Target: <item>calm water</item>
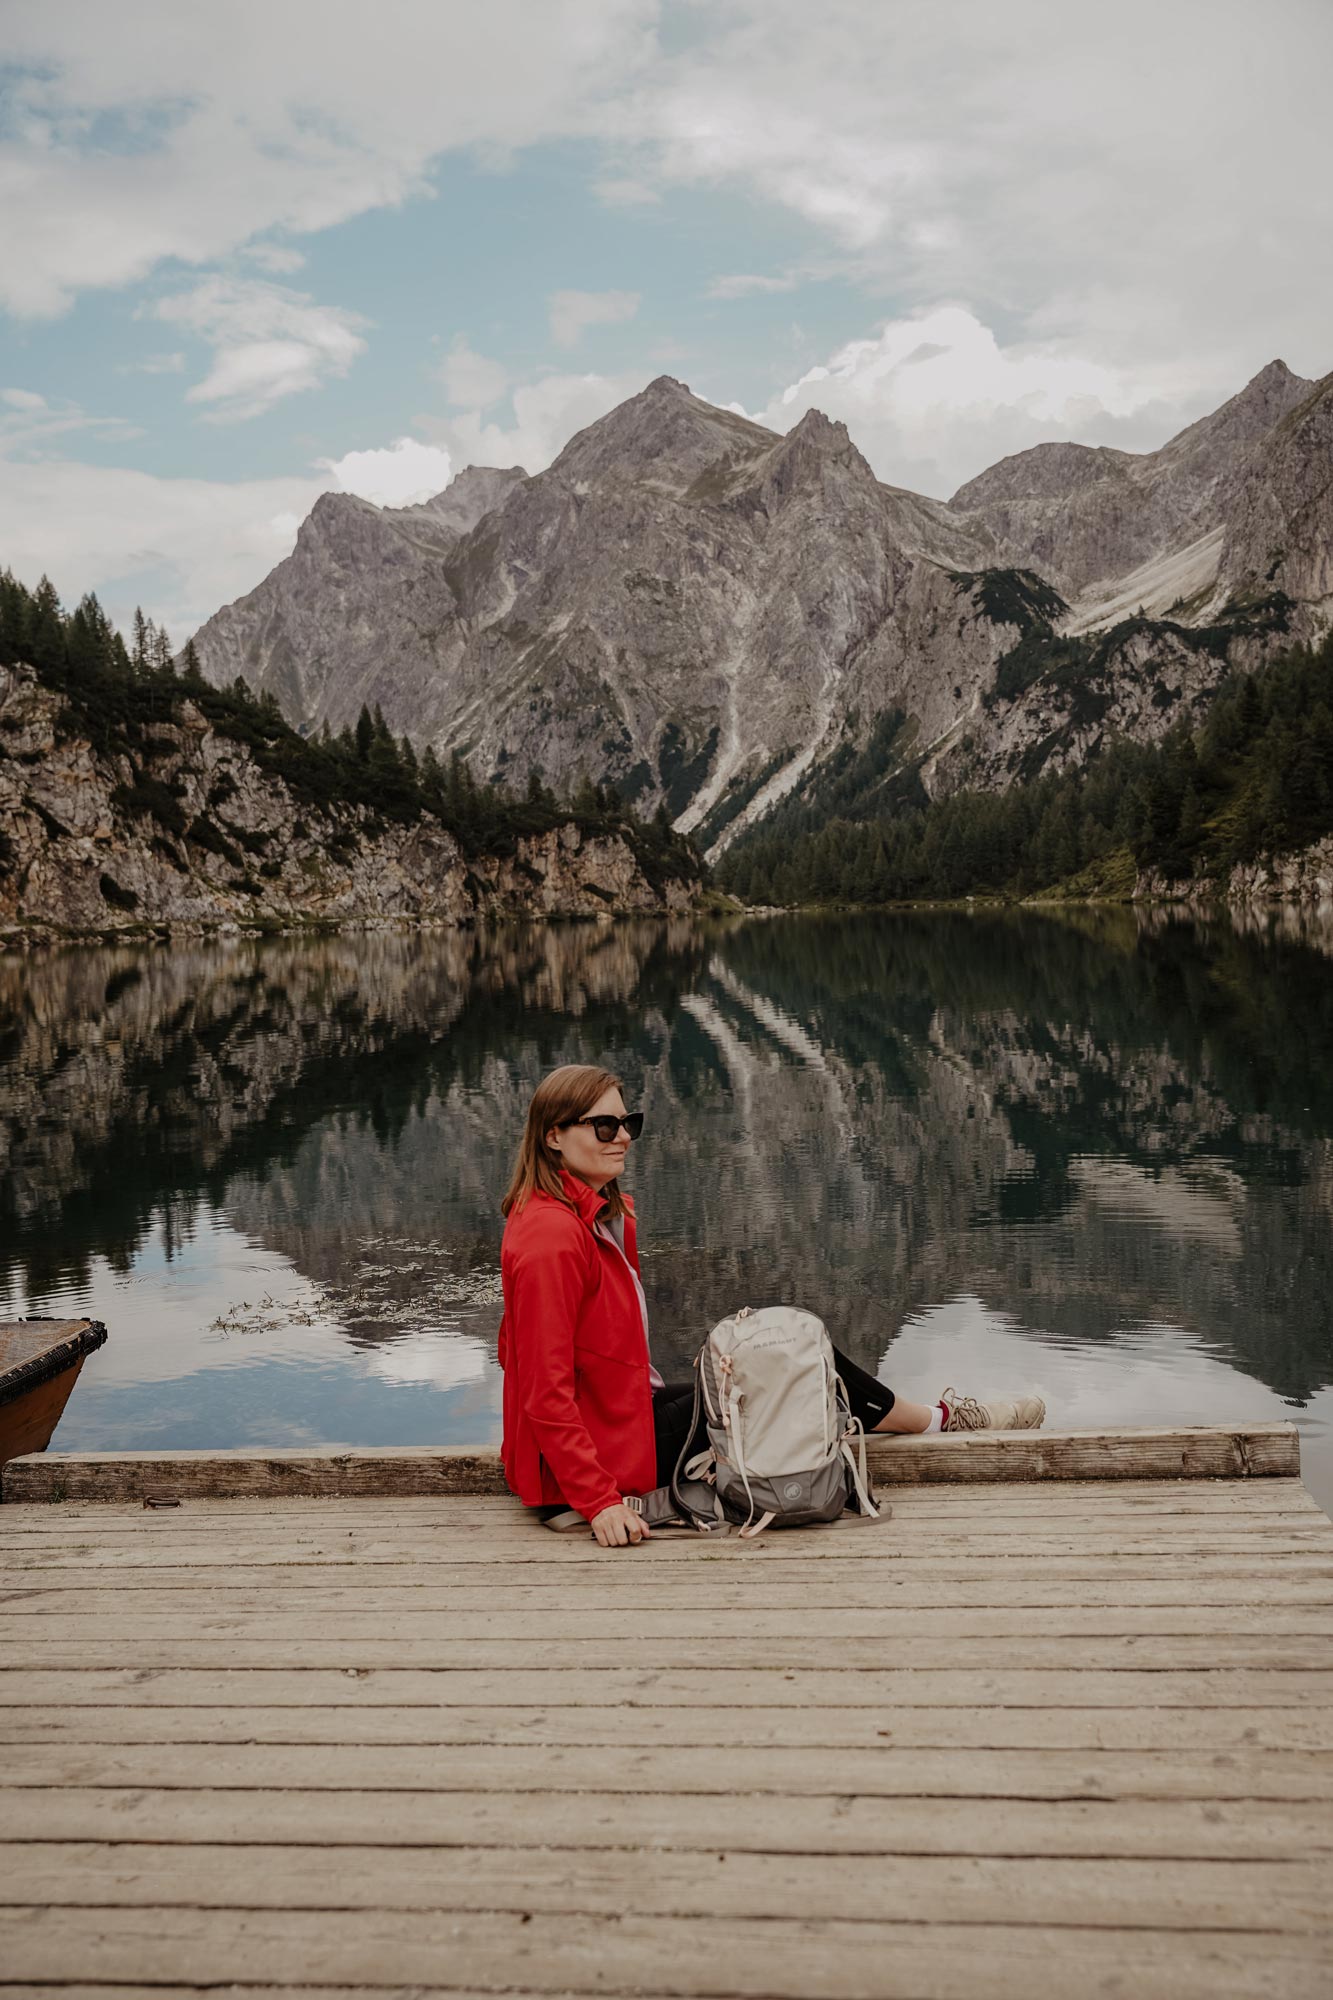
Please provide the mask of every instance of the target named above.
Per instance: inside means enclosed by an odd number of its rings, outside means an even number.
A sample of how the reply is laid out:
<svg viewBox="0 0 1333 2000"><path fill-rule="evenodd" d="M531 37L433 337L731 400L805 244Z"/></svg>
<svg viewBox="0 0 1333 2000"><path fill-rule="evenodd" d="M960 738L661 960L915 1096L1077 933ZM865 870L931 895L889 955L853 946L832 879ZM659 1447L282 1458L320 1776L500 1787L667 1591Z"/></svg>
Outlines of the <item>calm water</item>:
<svg viewBox="0 0 1333 2000"><path fill-rule="evenodd" d="M1308 1481L1327 1506L1333 1492L1333 960L1315 943L1113 914L1081 919L949 915L598 927L72 952L0 963L0 1314L91 1312L112 1336L87 1365L54 1442L65 1449L496 1441L499 1200L530 1088L557 1061L607 1060L649 1120L631 1161L659 1365L678 1373L711 1321L744 1301L794 1300L816 1309L854 1356L908 1394L1037 1386L1058 1425L1298 1418Z"/></svg>

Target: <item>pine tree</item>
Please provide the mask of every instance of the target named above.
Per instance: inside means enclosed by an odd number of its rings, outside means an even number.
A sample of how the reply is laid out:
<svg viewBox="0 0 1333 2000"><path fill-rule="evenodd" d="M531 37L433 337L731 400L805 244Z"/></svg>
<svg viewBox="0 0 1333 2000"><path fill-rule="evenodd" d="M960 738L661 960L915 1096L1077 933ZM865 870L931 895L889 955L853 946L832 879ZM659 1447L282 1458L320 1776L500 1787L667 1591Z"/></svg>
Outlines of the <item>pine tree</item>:
<svg viewBox="0 0 1333 2000"><path fill-rule="evenodd" d="M65 664L66 648L64 625L59 596L49 578L43 575L29 602L25 636L25 651L30 662L41 673L58 674Z"/></svg>

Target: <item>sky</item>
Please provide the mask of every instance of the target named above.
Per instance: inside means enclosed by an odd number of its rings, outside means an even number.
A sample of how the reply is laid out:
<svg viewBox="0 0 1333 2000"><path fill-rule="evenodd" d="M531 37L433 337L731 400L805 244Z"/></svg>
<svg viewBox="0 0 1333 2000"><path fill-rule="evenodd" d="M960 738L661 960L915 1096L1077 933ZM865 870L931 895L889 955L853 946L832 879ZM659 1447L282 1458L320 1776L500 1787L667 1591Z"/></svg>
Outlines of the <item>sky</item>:
<svg viewBox="0 0 1333 2000"><path fill-rule="evenodd" d="M1149 451L1233 393L1275 356L1312 378L1333 368L1333 124L1326 111L1333 42L1331 0L860 0L562 0L219 0L189 8L174 0L0 0L0 563L31 584L48 572L68 604L92 588L122 625L139 602L179 643L216 608L253 587L286 553L319 492L344 489L386 506L428 497L468 463L545 468L574 433L663 372L781 432L814 406L843 421L881 479L943 498L996 459L1054 437Z"/></svg>

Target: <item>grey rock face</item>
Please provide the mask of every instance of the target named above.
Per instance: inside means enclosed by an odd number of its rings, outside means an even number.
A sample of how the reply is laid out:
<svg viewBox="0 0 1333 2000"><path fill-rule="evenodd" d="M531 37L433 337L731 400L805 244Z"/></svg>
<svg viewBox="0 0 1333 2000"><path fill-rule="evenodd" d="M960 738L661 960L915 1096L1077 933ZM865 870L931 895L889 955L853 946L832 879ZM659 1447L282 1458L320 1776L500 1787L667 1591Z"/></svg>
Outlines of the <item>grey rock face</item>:
<svg viewBox="0 0 1333 2000"><path fill-rule="evenodd" d="M1326 836L1304 848L1234 865L1224 881L1174 880L1157 871L1143 871L1135 881L1135 899L1203 907L1219 900L1237 908L1274 906L1288 913L1317 912L1325 918L1333 916L1333 836Z"/></svg>
<svg viewBox="0 0 1333 2000"><path fill-rule="evenodd" d="M1314 385L1297 377L1279 360L1269 364L1236 396L1153 453L1142 455L1064 443L1044 445L1003 460L957 491L949 506L986 523L994 534L1071 598L1099 583L1123 577L1164 550L1190 544L1222 523L1234 476L1256 444L1308 396Z"/></svg>
<svg viewBox="0 0 1333 2000"><path fill-rule="evenodd" d="M467 472L428 506L386 512L345 496L324 496L302 528L295 553L254 592L218 614L195 637L205 674L270 690L299 725L340 727L377 702L393 730L467 757L480 777L611 780L645 809L664 802L675 821L715 851L794 792L812 798L893 710L928 788L1009 781L1016 771L1087 756L1110 728L1151 736L1207 696L1232 659L1255 660L1328 617L1328 400L1275 361L1221 409L1150 455L1051 444L1000 462L943 504L880 483L843 427L813 410L785 437L703 401L665 375L575 437L543 474ZM1105 632L1143 610L1158 623L1111 636L1096 702L1070 702L1067 673L996 699L997 673L1033 622L1007 605L1044 578L1065 601L1052 621L1058 635ZM1234 597L1258 600L1278 587L1310 606L1305 622L1244 624L1211 651L1180 637L1181 627L1215 625Z"/></svg>
<svg viewBox="0 0 1333 2000"><path fill-rule="evenodd" d="M1333 375L1328 375L1261 440L1230 488L1221 567L1224 574L1238 580L1259 579L1286 592L1306 613L1302 622L1311 632L1327 625L1333 613Z"/></svg>
<svg viewBox="0 0 1333 2000"><path fill-rule="evenodd" d="M296 805L284 784L258 766L245 745L216 734L191 703L154 733L153 775L177 800L187 822L206 817L217 835L212 849L171 836L149 817L135 816L117 794L135 775L127 757L97 753L87 741L60 733L61 698L39 684L28 668L0 666L0 718L6 755L0 758L0 822L6 865L0 873L0 946L40 942L65 930L107 932L149 922L182 931L324 921L370 926L406 920L452 925L487 915L571 916L652 913L689 906L689 890L671 881L660 891L646 879L627 843L617 835L586 836L572 823L517 841L513 855L465 857L451 834L428 814L410 826L376 827L362 808L336 808L321 815Z"/></svg>
<svg viewBox="0 0 1333 2000"><path fill-rule="evenodd" d="M221 686L242 675L254 688L272 690L292 724L307 730L326 720L335 731L395 686L399 699L386 701L399 714L430 703L431 649L439 632L453 622L456 607L441 565L453 546L525 481L523 471L468 467L442 493L423 505L385 510L350 494L323 494L299 531L296 548L255 590L214 615L195 637L206 676Z"/></svg>

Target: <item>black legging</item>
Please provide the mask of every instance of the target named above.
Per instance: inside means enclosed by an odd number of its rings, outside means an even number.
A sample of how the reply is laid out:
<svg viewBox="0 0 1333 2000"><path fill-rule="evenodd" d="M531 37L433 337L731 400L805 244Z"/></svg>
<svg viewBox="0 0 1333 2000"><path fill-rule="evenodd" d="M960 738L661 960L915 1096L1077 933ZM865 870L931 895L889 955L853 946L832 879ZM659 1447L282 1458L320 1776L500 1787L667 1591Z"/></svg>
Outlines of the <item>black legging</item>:
<svg viewBox="0 0 1333 2000"><path fill-rule="evenodd" d="M656 1444L658 1485L669 1483L683 1446L689 1435L694 1404L694 1381L668 1383L653 1392L653 1408ZM894 1406L894 1392L865 1371L834 1347L835 1367L846 1389L852 1416L858 1418L869 1433ZM700 1430L699 1450L707 1443Z"/></svg>

